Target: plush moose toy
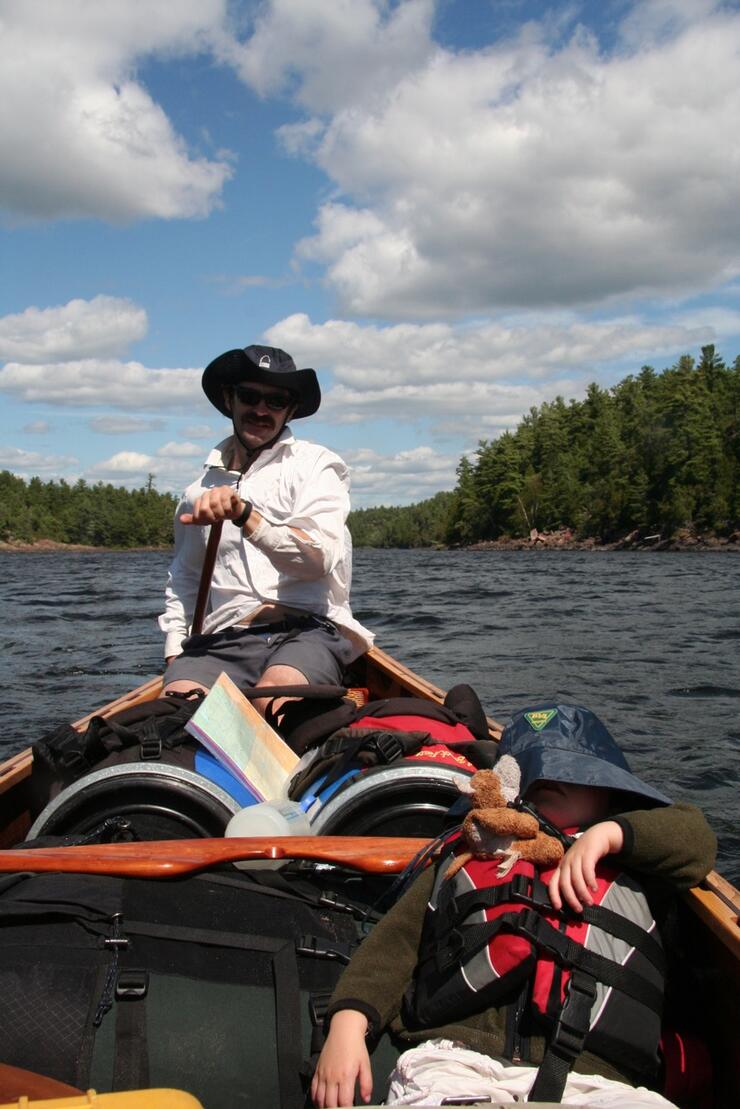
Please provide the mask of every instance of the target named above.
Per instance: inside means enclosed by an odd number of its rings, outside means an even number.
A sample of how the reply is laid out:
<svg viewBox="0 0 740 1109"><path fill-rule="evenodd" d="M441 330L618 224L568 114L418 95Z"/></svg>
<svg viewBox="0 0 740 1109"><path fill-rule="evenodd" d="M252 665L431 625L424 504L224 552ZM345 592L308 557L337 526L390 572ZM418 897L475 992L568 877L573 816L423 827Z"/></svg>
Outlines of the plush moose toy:
<svg viewBox="0 0 740 1109"><path fill-rule="evenodd" d="M451 877L472 858L499 859L498 877L504 877L519 859L544 867L556 867L564 855L563 844L556 838L542 832L536 817L507 806L518 797L520 785L520 769L515 759L507 754L498 759L495 769L480 770L470 780L468 788L472 795L471 808L463 822L462 835L468 850L461 853L447 871L447 877Z"/></svg>

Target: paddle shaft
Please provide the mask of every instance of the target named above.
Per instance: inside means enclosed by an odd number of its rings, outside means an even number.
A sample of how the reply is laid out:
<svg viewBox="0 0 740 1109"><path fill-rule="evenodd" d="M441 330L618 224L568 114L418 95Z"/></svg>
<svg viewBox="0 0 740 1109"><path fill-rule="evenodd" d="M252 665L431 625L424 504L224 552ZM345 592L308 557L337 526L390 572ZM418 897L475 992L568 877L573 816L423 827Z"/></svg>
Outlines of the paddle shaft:
<svg viewBox="0 0 740 1109"><path fill-rule="evenodd" d="M217 521L211 525L204 558L199 585L191 631L191 635L197 635L201 632L209 595L212 576L224 521Z"/></svg>
<svg viewBox="0 0 740 1109"><path fill-rule="evenodd" d="M284 837L224 838L158 841L0 851L0 872L70 872L146 878L176 877L222 863L252 860L300 859L333 863L376 874L400 873L430 841L422 839L394 837L315 836L288 836Z"/></svg>

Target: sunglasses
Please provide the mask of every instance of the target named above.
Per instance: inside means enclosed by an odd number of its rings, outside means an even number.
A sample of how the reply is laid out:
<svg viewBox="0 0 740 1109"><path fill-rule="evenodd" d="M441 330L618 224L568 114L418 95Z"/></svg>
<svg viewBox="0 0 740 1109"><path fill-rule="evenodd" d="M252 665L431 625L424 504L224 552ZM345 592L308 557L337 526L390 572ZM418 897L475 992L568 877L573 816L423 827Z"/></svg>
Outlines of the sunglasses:
<svg viewBox="0 0 740 1109"><path fill-rule="evenodd" d="M295 402L294 396L281 393L264 393L259 390L247 386L233 385L234 394L241 404L249 407L256 408L263 402L269 410L276 412L284 411Z"/></svg>

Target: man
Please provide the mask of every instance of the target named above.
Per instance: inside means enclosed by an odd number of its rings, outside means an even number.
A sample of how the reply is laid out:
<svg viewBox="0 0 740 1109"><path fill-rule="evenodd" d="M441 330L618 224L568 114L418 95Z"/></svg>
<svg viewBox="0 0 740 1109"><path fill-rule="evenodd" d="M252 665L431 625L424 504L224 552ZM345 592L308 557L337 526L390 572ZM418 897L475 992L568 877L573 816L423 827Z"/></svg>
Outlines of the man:
<svg viewBox="0 0 740 1109"><path fill-rule="evenodd" d="M309 683L338 684L346 666L371 645L373 636L352 617L349 602L351 578L351 540L345 523L349 509L349 478L346 464L330 450L293 436L288 421L313 415L320 406L321 392L314 369L297 370L292 357L278 348L254 345L224 353L206 366L201 383L210 402L233 422L233 434L218 444L208 457L203 475L188 487L175 515L175 554L168 577L165 612L158 621L165 634L165 692L209 688L223 670L240 686L299 685ZM201 634L189 636L210 524L224 522L211 584L209 607ZM263 712L268 702L256 702Z"/></svg>

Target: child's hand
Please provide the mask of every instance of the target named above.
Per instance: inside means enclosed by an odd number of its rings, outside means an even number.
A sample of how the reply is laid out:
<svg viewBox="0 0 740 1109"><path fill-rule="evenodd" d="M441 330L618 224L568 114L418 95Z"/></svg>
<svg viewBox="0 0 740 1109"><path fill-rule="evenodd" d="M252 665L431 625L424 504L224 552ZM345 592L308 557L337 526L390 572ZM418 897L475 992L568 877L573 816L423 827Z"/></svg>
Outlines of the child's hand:
<svg viewBox="0 0 740 1109"><path fill-rule="evenodd" d="M372 1092L372 1076L369 1056L365 1042L368 1021L365 1015L355 1010L347 1009L338 1011L331 1019L330 1030L318 1061L311 1085L311 1094L316 1109L329 1109L329 1107L352 1106L354 1102L355 1085L358 1079L361 1099L365 1103L369 1103Z"/></svg>
<svg viewBox="0 0 740 1109"><path fill-rule="evenodd" d="M584 905L593 905L592 892L598 888L595 872L596 865L604 856L618 852L622 849L624 836L620 825L614 821L605 821L594 825L582 834L567 851L547 884L551 903L557 911L563 907L563 899L574 911L581 912Z"/></svg>

